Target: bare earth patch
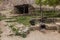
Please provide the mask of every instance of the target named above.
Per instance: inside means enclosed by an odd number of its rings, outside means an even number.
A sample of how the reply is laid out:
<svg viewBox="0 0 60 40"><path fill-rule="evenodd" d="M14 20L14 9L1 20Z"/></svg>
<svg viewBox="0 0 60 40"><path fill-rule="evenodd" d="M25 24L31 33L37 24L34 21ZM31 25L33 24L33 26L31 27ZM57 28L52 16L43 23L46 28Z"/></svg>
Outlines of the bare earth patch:
<svg viewBox="0 0 60 40"><path fill-rule="evenodd" d="M50 31L46 31L46 33L43 33L37 30L35 31L31 31L29 35L28 34L26 38L21 38L23 37L12 35L14 36L7 36L11 33L14 33L10 31L12 31L7 25L7 21L6 23L4 19L3 21L0 21L0 28L1 28L3 33L1 35L1 40L60 40L60 34L59 33L55 31L55 32ZM2 14L6 16L6 17L10 17L12 15L8 14L5 14L5 12ZM8 11L7 13L9 13ZM17 25L16 24L16 26L17 26Z"/></svg>
<svg viewBox="0 0 60 40"><path fill-rule="evenodd" d="M22 38L18 36L11 36L13 37L6 36L2 36L1 39L4 40L60 40L60 35L57 33L53 32L45 34L42 33L38 31L32 31L26 38Z"/></svg>
<svg viewBox="0 0 60 40"><path fill-rule="evenodd" d="M19 36L13 36L15 35L11 36L8 36L10 32L10 28L6 26L6 23L4 22L1 23L0 21L0 26L3 32L1 36L1 40L60 40L60 34L57 32L46 31L46 33L43 33L37 30L35 31L31 31L29 35L25 38L23 38Z"/></svg>

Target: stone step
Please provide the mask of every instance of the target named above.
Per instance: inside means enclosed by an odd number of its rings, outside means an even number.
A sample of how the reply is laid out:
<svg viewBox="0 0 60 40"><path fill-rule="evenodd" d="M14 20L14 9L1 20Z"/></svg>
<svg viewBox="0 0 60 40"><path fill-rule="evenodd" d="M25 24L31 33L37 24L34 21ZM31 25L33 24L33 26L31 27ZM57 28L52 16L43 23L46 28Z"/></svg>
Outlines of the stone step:
<svg viewBox="0 0 60 40"><path fill-rule="evenodd" d="M12 20L10 21L4 21L7 22L18 22L16 20Z"/></svg>
<svg viewBox="0 0 60 40"><path fill-rule="evenodd" d="M16 22L18 20L14 19L10 19L8 18L9 19L5 19L2 21L9 22Z"/></svg>
<svg viewBox="0 0 60 40"><path fill-rule="evenodd" d="M7 19L16 19L11 17L10 17L8 18L4 18Z"/></svg>

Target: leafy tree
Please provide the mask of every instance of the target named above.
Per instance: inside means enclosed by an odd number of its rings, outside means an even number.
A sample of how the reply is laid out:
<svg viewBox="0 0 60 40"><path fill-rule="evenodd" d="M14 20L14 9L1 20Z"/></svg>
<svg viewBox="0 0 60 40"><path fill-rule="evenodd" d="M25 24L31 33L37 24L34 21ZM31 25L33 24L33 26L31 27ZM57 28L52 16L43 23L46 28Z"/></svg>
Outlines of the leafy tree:
<svg viewBox="0 0 60 40"><path fill-rule="evenodd" d="M55 13L55 9L57 5L60 5L60 0L36 0L36 4L39 5L40 5L40 10L42 14L43 15L41 7L42 5L46 5L53 6L54 10L54 14Z"/></svg>
<svg viewBox="0 0 60 40"><path fill-rule="evenodd" d="M60 0L46 0L44 2L45 5L53 6L54 9L54 15L53 16L56 16L56 14L55 14L55 9L57 5L60 5ZM54 17L53 17L53 20L54 20ZM55 22L55 21L54 21Z"/></svg>
<svg viewBox="0 0 60 40"><path fill-rule="evenodd" d="M60 5L60 0L45 0L44 3L46 5L53 6L54 10L55 13L55 9L57 5Z"/></svg>
<svg viewBox="0 0 60 40"><path fill-rule="evenodd" d="M42 9L43 1L44 0L36 0L35 3L40 6L41 17L43 17Z"/></svg>

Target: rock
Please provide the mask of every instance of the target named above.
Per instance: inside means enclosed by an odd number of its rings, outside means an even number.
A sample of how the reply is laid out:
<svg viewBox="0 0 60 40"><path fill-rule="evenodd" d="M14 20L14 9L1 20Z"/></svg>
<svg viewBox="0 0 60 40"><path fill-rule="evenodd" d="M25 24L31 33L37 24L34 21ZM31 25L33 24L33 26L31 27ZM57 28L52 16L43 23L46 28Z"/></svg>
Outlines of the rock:
<svg viewBox="0 0 60 40"><path fill-rule="evenodd" d="M22 24L16 23L18 24L14 25L19 28L26 27Z"/></svg>

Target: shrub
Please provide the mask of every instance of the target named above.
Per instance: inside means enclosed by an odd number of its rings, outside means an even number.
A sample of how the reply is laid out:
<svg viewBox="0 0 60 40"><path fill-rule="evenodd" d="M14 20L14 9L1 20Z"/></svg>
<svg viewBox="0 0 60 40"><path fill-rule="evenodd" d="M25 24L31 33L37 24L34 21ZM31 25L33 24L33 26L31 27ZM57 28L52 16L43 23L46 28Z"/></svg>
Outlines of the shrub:
<svg viewBox="0 0 60 40"><path fill-rule="evenodd" d="M15 26L13 25L8 26L11 28Z"/></svg>
<svg viewBox="0 0 60 40"><path fill-rule="evenodd" d="M18 30L16 28L12 28L13 32L14 31Z"/></svg>
<svg viewBox="0 0 60 40"><path fill-rule="evenodd" d="M0 15L0 22L3 18L2 15L1 17Z"/></svg>
<svg viewBox="0 0 60 40"><path fill-rule="evenodd" d="M25 38L27 36L26 33L21 34L22 37Z"/></svg>

